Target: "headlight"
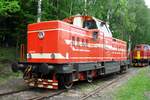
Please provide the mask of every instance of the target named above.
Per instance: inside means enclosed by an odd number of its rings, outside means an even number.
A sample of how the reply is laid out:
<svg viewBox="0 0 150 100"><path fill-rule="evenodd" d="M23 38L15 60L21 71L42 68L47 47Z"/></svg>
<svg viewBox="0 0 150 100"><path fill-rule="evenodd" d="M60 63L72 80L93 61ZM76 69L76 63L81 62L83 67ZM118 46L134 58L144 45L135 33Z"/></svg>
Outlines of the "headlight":
<svg viewBox="0 0 150 100"><path fill-rule="evenodd" d="M31 52L30 54L29 52L27 56L29 56L26 58L32 58Z"/></svg>
<svg viewBox="0 0 150 100"><path fill-rule="evenodd" d="M43 39L45 35L45 33L43 32L39 32L38 35L39 39Z"/></svg>
<svg viewBox="0 0 150 100"><path fill-rule="evenodd" d="M55 54L53 52L51 55L52 60L53 59L55 59Z"/></svg>

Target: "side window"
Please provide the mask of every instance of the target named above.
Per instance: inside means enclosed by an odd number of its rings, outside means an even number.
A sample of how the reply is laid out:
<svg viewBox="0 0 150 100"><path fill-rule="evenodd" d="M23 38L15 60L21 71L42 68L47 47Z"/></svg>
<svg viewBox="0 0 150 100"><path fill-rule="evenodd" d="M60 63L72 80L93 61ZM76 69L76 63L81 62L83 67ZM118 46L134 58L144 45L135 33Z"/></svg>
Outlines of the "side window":
<svg viewBox="0 0 150 100"><path fill-rule="evenodd" d="M77 46L80 46L80 39L81 38L77 37Z"/></svg>
<svg viewBox="0 0 150 100"><path fill-rule="evenodd" d="M96 41L98 38L98 32L93 32L92 36L94 41Z"/></svg>
<svg viewBox="0 0 150 100"><path fill-rule="evenodd" d="M82 39L82 46L84 46L84 39Z"/></svg>
<svg viewBox="0 0 150 100"><path fill-rule="evenodd" d="M86 39L85 44L86 47L88 47L88 39Z"/></svg>
<svg viewBox="0 0 150 100"><path fill-rule="evenodd" d="M75 46L75 37L73 35L72 40L72 45Z"/></svg>

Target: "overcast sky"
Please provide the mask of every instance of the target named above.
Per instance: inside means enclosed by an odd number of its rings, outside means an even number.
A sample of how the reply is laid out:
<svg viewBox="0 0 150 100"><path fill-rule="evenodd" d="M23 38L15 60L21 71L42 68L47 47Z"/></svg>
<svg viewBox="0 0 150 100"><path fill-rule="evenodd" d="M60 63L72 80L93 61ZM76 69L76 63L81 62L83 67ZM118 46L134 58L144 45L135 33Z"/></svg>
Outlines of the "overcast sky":
<svg viewBox="0 0 150 100"><path fill-rule="evenodd" d="M150 7L150 0L145 0L145 2L148 7L149 9Z"/></svg>

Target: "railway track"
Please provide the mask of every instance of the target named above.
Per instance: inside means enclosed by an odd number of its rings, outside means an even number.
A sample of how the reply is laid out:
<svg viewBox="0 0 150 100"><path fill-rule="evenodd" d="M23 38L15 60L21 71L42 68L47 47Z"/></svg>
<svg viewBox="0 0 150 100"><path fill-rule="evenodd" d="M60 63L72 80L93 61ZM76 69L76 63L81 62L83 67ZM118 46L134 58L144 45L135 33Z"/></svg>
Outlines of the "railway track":
<svg viewBox="0 0 150 100"><path fill-rule="evenodd" d="M114 84L120 79L124 77L127 77L130 72L128 73L126 73L118 76L118 78L114 78L114 79L110 81L106 81L105 84L104 84L100 86L88 93L80 97L80 100L85 100L89 98L93 95L94 95L99 92L103 90L109 86ZM137 72L139 70L137 69L132 68L136 71L134 72ZM132 69L131 68L131 70L132 70Z"/></svg>
<svg viewBox="0 0 150 100"><path fill-rule="evenodd" d="M89 93L88 93L80 98L80 100L85 100L91 96L104 89L108 86L114 83L115 83L116 79L114 82L114 80L112 81L107 83L97 88Z"/></svg>
<svg viewBox="0 0 150 100"><path fill-rule="evenodd" d="M40 91L38 91L38 95L33 93L31 94L33 95L26 95L27 98L23 98L23 100L41 100L55 96L56 96L66 91L66 89L62 90L50 91L44 91L44 94L42 90L42 92ZM22 90L13 91L2 93L0 93L0 99L5 100L5 96L7 98L9 96L13 97L14 98L15 98L14 95L17 96L15 95L19 96L23 95L22 96L26 94L30 94L30 92L36 92L31 89L24 89Z"/></svg>
<svg viewBox="0 0 150 100"><path fill-rule="evenodd" d="M15 94L21 92L29 90L30 89L24 89L20 90L12 91L1 93L0 92L0 97L3 96Z"/></svg>
<svg viewBox="0 0 150 100"><path fill-rule="evenodd" d="M41 100L52 97L59 95L67 90L65 88L64 90L60 90L53 92L49 94L46 94L46 93L32 98L27 99L29 100Z"/></svg>

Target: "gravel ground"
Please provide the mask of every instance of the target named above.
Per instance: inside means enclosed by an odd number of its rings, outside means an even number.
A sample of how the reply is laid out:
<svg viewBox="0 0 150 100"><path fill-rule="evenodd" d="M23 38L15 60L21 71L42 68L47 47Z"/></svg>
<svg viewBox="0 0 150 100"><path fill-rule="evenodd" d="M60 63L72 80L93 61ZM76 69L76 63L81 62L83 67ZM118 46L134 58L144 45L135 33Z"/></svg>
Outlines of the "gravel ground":
<svg viewBox="0 0 150 100"><path fill-rule="evenodd" d="M96 94L91 96L88 100L111 100L113 99L114 91L123 84L125 84L130 78L138 73L139 69L140 68L130 68L128 72L126 74L125 72L125 77L122 78L118 78L118 77L121 75L109 75L104 78L95 79L93 83L87 83L86 81L80 82L75 83L74 87L66 92L63 93L57 96L51 97L53 98L45 99L46 100L78 100L84 95L88 93L93 90L109 81L113 80L115 78L119 79L117 81L106 88L102 90L101 91L96 93ZM0 93L6 92L8 91L17 90L25 88L28 88L28 86L24 83L22 78L18 78L20 79L12 79L7 82L4 84L0 85ZM0 97L0 99L5 100L21 100L25 100L25 98L38 95L42 95L40 94L44 93L38 90L34 89L33 90L21 93L22 94L17 93L19 94L10 95L6 97ZM55 90L41 90L48 93L50 93Z"/></svg>
<svg viewBox="0 0 150 100"><path fill-rule="evenodd" d="M27 88L27 87L26 83L25 85L22 78L22 74L20 73L16 73L19 75L17 75L14 73L12 71L10 66L12 66L8 63L4 63L0 62L0 93L1 93L17 90Z"/></svg>
<svg viewBox="0 0 150 100"><path fill-rule="evenodd" d="M124 84L126 84L127 81L134 76L139 72L139 69L135 68L132 68L130 69L129 70L126 74L125 72L126 75L123 77L118 79L117 82L114 83L110 85L106 88L94 95L87 100L92 100L90 99L95 100L113 100L114 98L114 96L115 92L113 91L115 91Z"/></svg>
<svg viewBox="0 0 150 100"><path fill-rule="evenodd" d="M14 78L12 79L11 79L5 83L1 85L0 86L0 95L2 93L14 91L19 90L25 89L29 88L24 82L22 78L16 79L18 78Z"/></svg>

